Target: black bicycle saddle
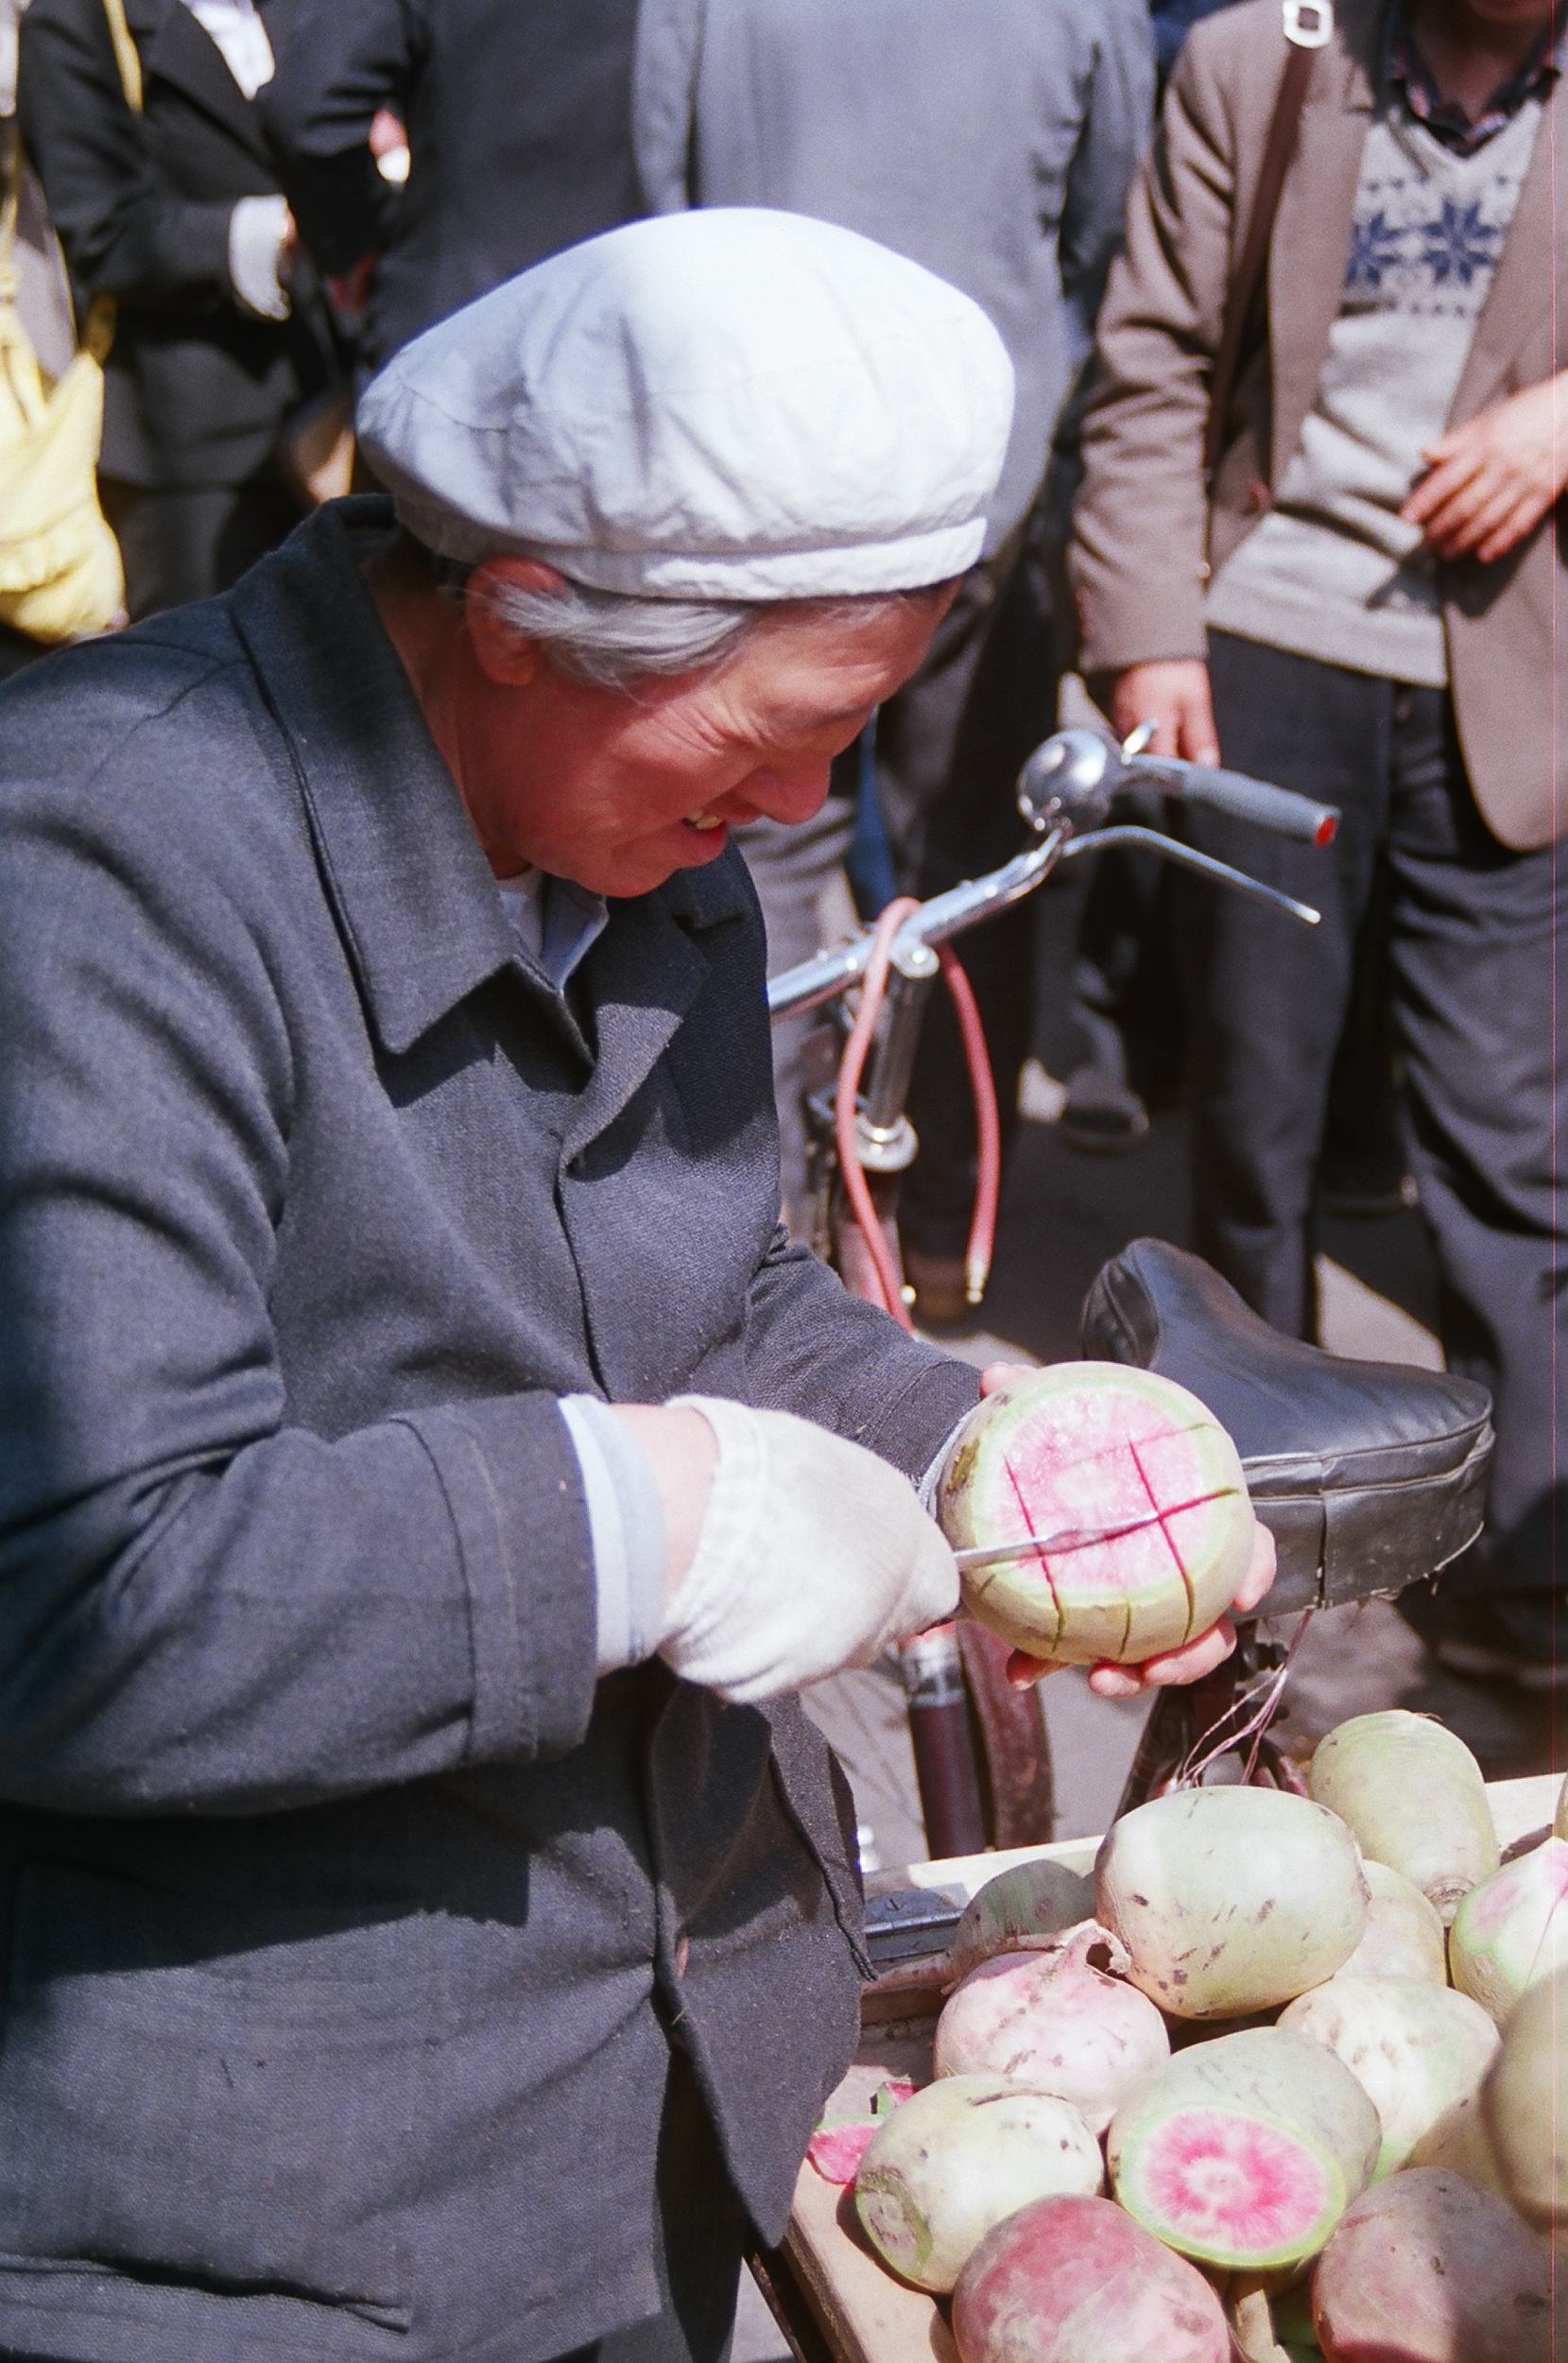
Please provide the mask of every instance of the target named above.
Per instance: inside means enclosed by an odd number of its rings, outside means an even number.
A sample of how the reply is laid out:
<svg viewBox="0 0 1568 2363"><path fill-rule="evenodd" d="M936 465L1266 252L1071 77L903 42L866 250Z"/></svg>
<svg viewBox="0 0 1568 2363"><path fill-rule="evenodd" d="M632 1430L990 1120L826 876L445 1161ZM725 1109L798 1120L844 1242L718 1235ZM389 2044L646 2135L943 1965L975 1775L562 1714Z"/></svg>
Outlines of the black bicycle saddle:
<svg viewBox="0 0 1568 2363"><path fill-rule="evenodd" d="M1253 1505L1277 1540L1278 1574L1267 1604L1270 1615L1393 1593L1439 1570L1480 1532L1492 1444L1490 1394L1481 1385L1458 1376L1333 1355L1274 1331L1206 1262L1160 1241L1146 1237L1104 1265L1086 1297L1080 1324L1084 1355L1141 1367L1175 1380L1199 1398L1230 1432L1243 1459Z"/></svg>

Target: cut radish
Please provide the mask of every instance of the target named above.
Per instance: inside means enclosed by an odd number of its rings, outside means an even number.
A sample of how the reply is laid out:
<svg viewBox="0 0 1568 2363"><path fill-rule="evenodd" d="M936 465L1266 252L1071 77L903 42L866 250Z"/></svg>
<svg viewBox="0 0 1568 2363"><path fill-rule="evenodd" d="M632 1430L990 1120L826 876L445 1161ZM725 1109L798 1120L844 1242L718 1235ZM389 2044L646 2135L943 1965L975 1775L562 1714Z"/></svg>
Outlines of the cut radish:
<svg viewBox="0 0 1568 2363"><path fill-rule="evenodd" d="M969 1420L943 1473L938 1492L938 1519L956 1549L1126 1528L1108 1540L1066 1543L1042 1554L964 1570L964 1601L969 1613L1017 1648L1075 1663L1139 1662L1177 1647L1212 1624L1231 1603L1248 1569L1255 1529L1241 1464L1232 1440L1198 1399L1164 1378L1116 1364L1061 1364L991 1396Z"/></svg>
<svg viewBox="0 0 1568 2363"><path fill-rule="evenodd" d="M1108 2152L1116 2196L1132 2216L1169 2246L1206 2264L1261 2271L1300 2263L1320 2251L1349 2202L1367 2186L1382 2135L1376 2109L1355 2078L1321 2045L1299 2035L1266 2027L1224 2036L1180 2052L1124 2102L1111 2127Z"/></svg>
<svg viewBox="0 0 1568 2363"><path fill-rule="evenodd" d="M915 2085L900 2078L881 2085L873 2098L873 2116L818 2125L806 2148L809 2161L824 2180L838 2186L853 2182L866 2149L876 2131L896 2108L914 2096Z"/></svg>

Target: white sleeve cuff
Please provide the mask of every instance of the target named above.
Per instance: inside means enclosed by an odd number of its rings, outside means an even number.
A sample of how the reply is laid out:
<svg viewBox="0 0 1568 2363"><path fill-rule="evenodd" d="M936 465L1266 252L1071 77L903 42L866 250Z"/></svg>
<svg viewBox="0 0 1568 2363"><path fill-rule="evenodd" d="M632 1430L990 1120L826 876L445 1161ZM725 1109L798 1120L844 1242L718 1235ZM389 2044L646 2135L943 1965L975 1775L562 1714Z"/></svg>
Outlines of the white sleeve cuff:
<svg viewBox="0 0 1568 2363"><path fill-rule="evenodd" d="M643 1449L608 1406L589 1395L561 1398L560 1408L581 1472L594 1561L597 1610L596 1671L601 1675L646 1661L658 1647L666 1601L668 1545L659 1488Z"/></svg>
<svg viewBox="0 0 1568 2363"><path fill-rule="evenodd" d="M287 200L281 193L246 197L237 200L230 216L228 241L229 272L234 295L242 308L255 316L279 321L290 316L290 298L281 279L282 257L289 235L290 218Z"/></svg>

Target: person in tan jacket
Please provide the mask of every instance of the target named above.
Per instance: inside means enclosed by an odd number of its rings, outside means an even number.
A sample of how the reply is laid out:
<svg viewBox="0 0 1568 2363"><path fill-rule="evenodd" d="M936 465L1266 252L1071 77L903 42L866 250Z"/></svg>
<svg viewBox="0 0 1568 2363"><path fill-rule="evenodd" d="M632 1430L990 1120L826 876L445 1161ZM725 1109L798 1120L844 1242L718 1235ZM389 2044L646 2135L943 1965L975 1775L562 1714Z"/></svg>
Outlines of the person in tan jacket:
<svg viewBox="0 0 1568 2363"><path fill-rule="evenodd" d="M1174 77L1101 319L1072 564L1085 667L1118 729L1152 720L1160 750L1230 764L1340 803L1345 820L1333 856L1261 839L1232 822L1192 820L1192 837L1320 905L1325 924L1311 937L1236 899L1186 892L1180 940L1190 1013L1196 1244L1281 1329L1311 1334L1314 1190L1330 1075L1358 948L1377 930L1405 1089L1411 1162L1437 1256L1447 1356L1493 1388L1498 1440L1488 1534L1450 1578L1428 1630L1452 1665L1544 1685L1568 1656L1550 1529L1563 1497L1562 1417L1551 1373L1564 1348L1564 1219L1553 1152L1565 1108L1554 924L1568 773L1560 708L1567 625L1562 492L1568 479L1568 250L1553 174L1568 128L1563 10L1547 0L1351 0L1283 13L1329 33L1318 49L1271 235L1266 284L1231 390L1212 484L1203 472L1210 389L1232 278L1251 210L1286 52L1280 0L1246 0L1194 29Z"/></svg>

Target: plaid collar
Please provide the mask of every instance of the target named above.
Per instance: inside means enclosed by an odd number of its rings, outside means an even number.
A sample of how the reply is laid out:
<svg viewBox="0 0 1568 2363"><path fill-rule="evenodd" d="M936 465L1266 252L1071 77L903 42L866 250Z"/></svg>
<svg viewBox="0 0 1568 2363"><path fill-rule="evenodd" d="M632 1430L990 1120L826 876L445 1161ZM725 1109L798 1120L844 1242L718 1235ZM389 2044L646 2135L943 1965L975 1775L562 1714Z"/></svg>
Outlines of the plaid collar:
<svg viewBox="0 0 1568 2363"><path fill-rule="evenodd" d="M1568 62L1568 0L1559 7L1556 16L1525 63L1494 91L1483 112L1473 121L1457 102L1443 97L1411 33L1406 0L1395 0L1390 15L1385 85L1402 97L1409 113L1448 148L1461 155L1472 155L1512 120L1524 104L1535 95L1546 95Z"/></svg>

